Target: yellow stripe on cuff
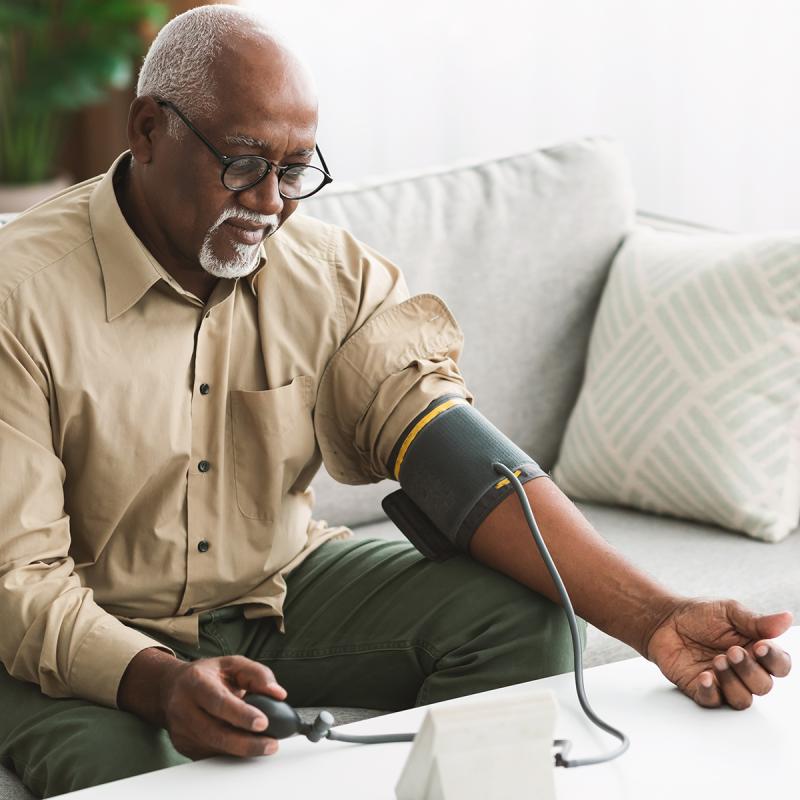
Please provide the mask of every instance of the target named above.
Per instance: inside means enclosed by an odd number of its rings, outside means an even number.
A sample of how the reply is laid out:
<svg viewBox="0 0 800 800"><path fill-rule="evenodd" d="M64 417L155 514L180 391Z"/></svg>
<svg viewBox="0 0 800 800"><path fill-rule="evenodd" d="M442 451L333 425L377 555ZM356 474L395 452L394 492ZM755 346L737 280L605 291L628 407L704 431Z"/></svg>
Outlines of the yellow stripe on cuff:
<svg viewBox="0 0 800 800"><path fill-rule="evenodd" d="M468 404L464 398L452 398L436 407L422 418L412 429L404 441L401 447L396 460L394 471L395 479L399 481L400 468L406 453L411 444L420 431L433 419L441 413L456 405L463 404Z"/></svg>
<svg viewBox="0 0 800 800"><path fill-rule="evenodd" d="M499 482L495 484L495 489L499 489L510 483L509 478L502 478ZM518 478L521 474L521 470L516 470L512 473Z"/></svg>

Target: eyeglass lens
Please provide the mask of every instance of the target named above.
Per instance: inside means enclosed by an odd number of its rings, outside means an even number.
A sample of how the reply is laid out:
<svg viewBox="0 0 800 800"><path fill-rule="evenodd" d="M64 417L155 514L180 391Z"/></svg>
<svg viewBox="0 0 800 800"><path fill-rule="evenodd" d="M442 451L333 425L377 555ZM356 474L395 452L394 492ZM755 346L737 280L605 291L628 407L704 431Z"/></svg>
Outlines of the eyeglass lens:
<svg viewBox="0 0 800 800"><path fill-rule="evenodd" d="M283 196L290 199L303 197L316 191L324 183L325 175L321 170L311 165L299 165L290 168L283 173L279 181L279 190ZM256 183L265 175L269 168L268 163L261 159L252 157L244 157L237 159L229 164L223 173L223 182L227 189L236 191L248 188Z"/></svg>

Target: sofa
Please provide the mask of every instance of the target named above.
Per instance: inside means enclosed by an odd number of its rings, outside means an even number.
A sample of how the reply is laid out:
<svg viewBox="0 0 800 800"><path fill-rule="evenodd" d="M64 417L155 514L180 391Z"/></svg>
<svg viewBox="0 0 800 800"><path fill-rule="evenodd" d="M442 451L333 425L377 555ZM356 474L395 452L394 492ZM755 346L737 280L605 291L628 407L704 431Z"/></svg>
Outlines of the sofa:
<svg viewBox="0 0 800 800"><path fill-rule="evenodd" d="M353 186L332 185L303 203L302 212L345 227L403 268L411 293L432 292L443 298L464 330L465 344L460 366L481 412L550 471L557 462L560 446L584 379L590 335L612 261L631 232L644 226L702 236L703 228L637 212L629 166L620 145L606 138L590 138L559 146L480 163L466 163ZM691 596L733 596L756 610L800 612L800 528L771 545L711 524L573 498L597 531L633 562L676 591ZM358 487L338 484L322 469L313 482L317 518L351 526L356 536L403 538L382 511L380 499L397 487L391 481ZM588 667L634 656L634 651L590 626L585 662ZM0 769L0 799L30 797L14 776ZM344 710L336 716L342 721L376 713L368 710Z"/></svg>

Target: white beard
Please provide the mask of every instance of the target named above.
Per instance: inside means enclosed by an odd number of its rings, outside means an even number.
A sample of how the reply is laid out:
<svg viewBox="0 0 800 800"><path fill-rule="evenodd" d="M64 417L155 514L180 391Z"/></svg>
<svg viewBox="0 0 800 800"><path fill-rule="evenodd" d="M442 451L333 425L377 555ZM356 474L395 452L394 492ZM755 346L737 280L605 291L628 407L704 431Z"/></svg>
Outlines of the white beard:
<svg viewBox="0 0 800 800"><path fill-rule="evenodd" d="M201 267L210 274L217 278L233 279L245 277L254 271L258 265L260 244L250 245L239 242L232 242L234 255L224 260L215 253L211 235L227 220L234 218L267 228L267 237L278 228L279 222L277 215L260 215L244 209L235 209L229 208L224 210L205 236L198 256Z"/></svg>

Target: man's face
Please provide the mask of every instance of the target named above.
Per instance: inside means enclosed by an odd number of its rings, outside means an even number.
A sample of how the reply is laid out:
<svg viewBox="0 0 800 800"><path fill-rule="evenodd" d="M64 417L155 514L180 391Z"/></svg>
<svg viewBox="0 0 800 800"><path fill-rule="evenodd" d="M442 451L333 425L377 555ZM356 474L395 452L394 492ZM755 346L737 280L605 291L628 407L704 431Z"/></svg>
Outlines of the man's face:
<svg viewBox="0 0 800 800"><path fill-rule="evenodd" d="M198 264L214 276L232 278L249 274L258 264L260 243L292 215L299 201L284 200L279 194L277 177L273 169L254 187L234 193L221 184L222 165L198 137L186 128L181 138L161 137L153 154L150 175L158 175L158 184L150 182L149 202L159 217L175 256ZM235 53L222 54L216 64L218 106L210 118L199 120L186 116L224 156L259 155L278 165L310 162L314 152L317 117L315 93L302 70L285 53L265 42L242 41ZM164 115L174 113L162 107Z"/></svg>

